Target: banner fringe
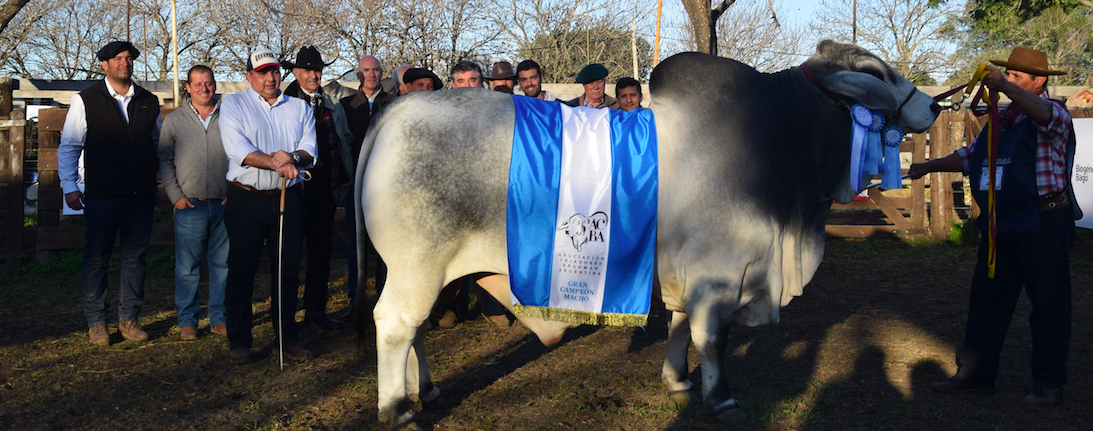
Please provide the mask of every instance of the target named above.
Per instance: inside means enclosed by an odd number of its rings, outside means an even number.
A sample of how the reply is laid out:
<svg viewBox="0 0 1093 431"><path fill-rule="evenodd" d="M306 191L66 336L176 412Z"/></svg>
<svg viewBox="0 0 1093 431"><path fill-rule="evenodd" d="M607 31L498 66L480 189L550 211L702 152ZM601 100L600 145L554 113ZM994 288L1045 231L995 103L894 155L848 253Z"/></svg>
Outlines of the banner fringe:
<svg viewBox="0 0 1093 431"><path fill-rule="evenodd" d="M624 326L641 327L647 325L648 314L606 313L596 313L565 309L514 304L513 309L514 314L519 317L532 317L541 319L591 325Z"/></svg>

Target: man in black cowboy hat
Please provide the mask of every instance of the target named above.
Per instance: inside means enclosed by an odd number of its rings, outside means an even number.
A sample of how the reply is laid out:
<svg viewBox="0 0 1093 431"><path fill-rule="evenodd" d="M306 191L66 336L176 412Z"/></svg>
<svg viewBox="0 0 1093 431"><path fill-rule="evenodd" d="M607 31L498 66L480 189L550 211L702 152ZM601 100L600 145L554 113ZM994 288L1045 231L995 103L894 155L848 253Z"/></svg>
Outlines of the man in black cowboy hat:
<svg viewBox="0 0 1093 431"><path fill-rule="evenodd" d="M496 91L509 94L512 94L516 83L516 75L511 64L506 61L501 61L493 64L490 75L484 78L490 88Z"/></svg>
<svg viewBox="0 0 1093 431"><path fill-rule="evenodd" d="M157 166L156 149L161 125L159 99L131 81L134 63L140 52L129 41L114 41L96 52L106 78L72 97L58 151L58 170L67 205L76 210L84 209L86 232L81 282L84 313L88 324L90 342L99 345L108 345L106 289L109 265L116 236L120 235L121 261L118 318L118 330L125 339L140 342L149 339L137 320L143 302L147 247L150 239L157 184ZM85 163L85 190L79 190L77 168L82 150Z"/></svg>
<svg viewBox="0 0 1093 431"><path fill-rule="evenodd" d="M1047 77L1066 73L1049 69L1046 53L1019 47L1014 49L1007 61L990 60L995 64L1006 68L1005 74L990 66L982 82L986 87L1006 94L1012 102L1000 115L993 200L996 208L996 241L989 240L987 211L977 220L984 236L972 278L969 311L964 344L957 357L958 373L947 381L934 384L933 390L945 393L971 393L994 394L1001 350L1016 303L1023 287L1033 306L1029 319L1033 342L1032 364L1033 389L1023 402L1036 405L1051 405L1061 403L1071 331L1071 287L1069 258L1074 236L1074 220L1080 212L1073 202L1069 182L1074 142L1072 118L1063 104L1048 98ZM987 132L982 132L971 145L942 158L911 166L909 172L913 179L931 172L962 172L972 177L973 196L981 208L988 209L989 176ZM994 274L990 275L988 263L992 241L996 243Z"/></svg>
<svg viewBox="0 0 1093 431"><path fill-rule="evenodd" d="M584 88L584 93L576 98L565 103L568 105L574 107L584 106L594 108L599 108L618 109L618 103L616 99L606 94L605 93L606 79L609 73L606 67L601 64L590 64L581 69L575 80L577 83L582 84Z"/></svg>
<svg viewBox="0 0 1093 431"><path fill-rule="evenodd" d="M315 128L317 151L315 166L310 170L312 179L304 185L304 238L308 249L307 266L304 287L305 323L324 329L334 329L341 326L340 322L326 315L326 310L332 250L332 230L337 202L343 200L351 188L353 173L352 153L350 147L354 141L348 125L346 114L338 101L326 93L321 85L322 69L330 63L324 63L318 50L313 46L305 46L299 50L296 61L283 61L281 65L290 70L296 79L285 91L286 95L302 99L310 105L315 118Z"/></svg>

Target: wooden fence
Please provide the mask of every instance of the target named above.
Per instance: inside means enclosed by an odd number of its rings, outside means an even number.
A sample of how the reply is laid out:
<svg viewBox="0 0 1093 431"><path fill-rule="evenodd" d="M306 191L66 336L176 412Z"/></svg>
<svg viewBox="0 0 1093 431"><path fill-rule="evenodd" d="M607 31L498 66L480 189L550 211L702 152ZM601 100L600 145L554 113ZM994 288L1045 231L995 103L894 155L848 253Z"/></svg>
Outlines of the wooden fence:
<svg viewBox="0 0 1093 431"><path fill-rule="evenodd" d="M838 237L894 237L910 239L945 238L957 217L955 207L965 201L962 190L963 179L960 173L935 173L921 179L910 181L910 196L887 196L876 188L869 189L868 200L846 204L833 204L833 210L858 209L880 210L891 223L884 225L827 225L827 235ZM67 109L45 109L39 112L38 133L38 220L34 246L39 261L46 262L55 250L82 248L85 229L81 226L60 226L63 196L57 171L57 149ZM26 134L21 111L13 111L11 118L0 117L0 142L4 142L0 152L0 208L4 217L0 227L0 259L15 263L21 258L23 190L23 138ZM941 113L928 133L914 134L900 145L901 152L910 154L911 164L943 157L972 139L981 129L984 119L972 116L969 111L946 111ZM151 245L173 245L173 226L167 222L153 225ZM161 185L156 205L170 206ZM1075 118L1090 117L1085 111L1071 111ZM978 212L973 203L969 214L973 216ZM337 224L336 234L345 231ZM164 108L164 116L170 109Z"/></svg>
<svg viewBox="0 0 1093 431"><path fill-rule="evenodd" d="M12 111L12 80L8 78L0 78L0 259L10 264L17 264L22 253L23 200L24 191L23 184L24 170L23 166L27 125L23 111Z"/></svg>

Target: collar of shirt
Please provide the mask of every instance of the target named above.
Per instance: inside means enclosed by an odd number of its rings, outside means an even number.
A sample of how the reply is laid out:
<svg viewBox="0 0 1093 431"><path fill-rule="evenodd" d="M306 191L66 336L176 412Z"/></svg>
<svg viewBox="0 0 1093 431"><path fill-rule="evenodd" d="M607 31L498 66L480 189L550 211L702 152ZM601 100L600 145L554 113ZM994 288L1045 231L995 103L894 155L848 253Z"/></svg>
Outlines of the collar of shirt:
<svg viewBox="0 0 1093 431"><path fill-rule="evenodd" d="M135 92L134 90L135 84L132 80L130 80L128 89L126 94L122 95L116 91L107 78L104 78L109 93L113 98L118 99L128 98L133 96Z"/></svg>
<svg viewBox="0 0 1093 431"><path fill-rule="evenodd" d="M272 105L260 94L252 88L248 88L246 91L250 92L254 98L270 108L272 108L285 103L286 99L284 92L278 91L277 97L275 101Z"/></svg>
<svg viewBox="0 0 1093 431"><path fill-rule="evenodd" d="M215 104L213 110L203 119L194 105L192 99L187 104L206 130L208 129L210 123L214 113L216 113L219 108L219 105Z"/></svg>

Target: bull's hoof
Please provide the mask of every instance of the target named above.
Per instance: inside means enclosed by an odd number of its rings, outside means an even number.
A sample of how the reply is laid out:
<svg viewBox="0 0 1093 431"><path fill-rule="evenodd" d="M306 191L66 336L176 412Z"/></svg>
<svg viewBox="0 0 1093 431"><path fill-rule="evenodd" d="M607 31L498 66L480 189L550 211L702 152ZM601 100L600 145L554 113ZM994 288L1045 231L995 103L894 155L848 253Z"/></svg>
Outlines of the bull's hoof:
<svg viewBox="0 0 1093 431"><path fill-rule="evenodd" d="M730 399L730 400L715 410L717 419L723 424L732 425L740 425L745 423L747 419L738 402L734 399Z"/></svg>
<svg viewBox="0 0 1093 431"><path fill-rule="evenodd" d="M411 421L411 422L404 424L399 425L401 426L393 427L390 429L393 431L422 431L422 428L415 423Z"/></svg>
<svg viewBox="0 0 1093 431"><path fill-rule="evenodd" d="M678 407L684 408L687 407L696 401L697 401L695 395L689 390L680 390L672 391L670 390L668 394L670 400Z"/></svg>

